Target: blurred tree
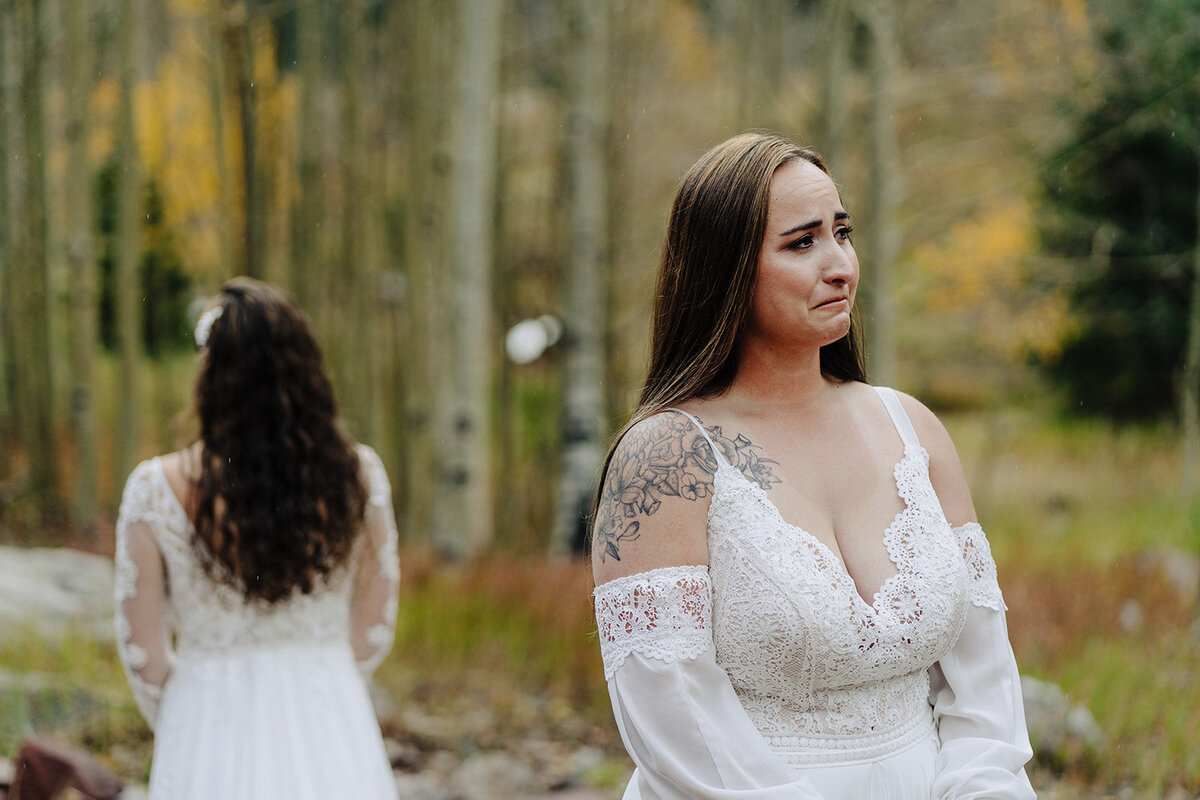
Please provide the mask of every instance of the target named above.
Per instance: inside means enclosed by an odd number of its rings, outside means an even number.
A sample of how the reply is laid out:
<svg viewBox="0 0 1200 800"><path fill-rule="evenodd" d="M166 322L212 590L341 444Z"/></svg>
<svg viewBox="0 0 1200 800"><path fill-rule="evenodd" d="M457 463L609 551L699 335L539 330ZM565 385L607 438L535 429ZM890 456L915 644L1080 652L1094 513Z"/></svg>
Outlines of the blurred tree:
<svg viewBox="0 0 1200 800"><path fill-rule="evenodd" d="M259 96L255 81L255 14L259 4L233 0L222 0L223 13L221 20L226 62L231 66L240 125L243 213L240 250L236 253L238 273L262 278L265 265L266 225L266 197L259 150L258 127Z"/></svg>
<svg viewBox="0 0 1200 800"><path fill-rule="evenodd" d="M12 50L11 37L14 26L15 5L13 0L0 0L0 454L0 476L7 474L12 453L15 396L14 385L14 361L15 345L11 319L12 273L11 249L12 211L16 204L11 196L10 172L11 150L10 125L15 116L8 111L13 105L10 99L10 90L16 70L10 63L9 57Z"/></svg>
<svg viewBox="0 0 1200 800"><path fill-rule="evenodd" d="M17 95L21 111L20 142L11 177L15 182L19 222L12 231L11 262L15 268L9 276L11 327L8 333L13 337L12 363L18 428L29 462L28 488L42 511L54 510L60 499L51 350L50 295L47 243L47 212L44 68L46 58L44 5L40 0L17 0L14 29L19 47L20 76Z"/></svg>
<svg viewBox="0 0 1200 800"><path fill-rule="evenodd" d="M88 106L92 90L94 49L88 35L87 5L83 3L60 4L67 83L66 132L68 151L65 222L70 283L70 413L76 458L71 515L91 533L95 530L91 524L97 510L97 428L94 395L94 366L98 328L97 272L94 254L91 173L87 155L89 120Z"/></svg>
<svg viewBox="0 0 1200 800"><path fill-rule="evenodd" d="M452 320L448 337L454 352L448 362L439 363L452 374L453 393L439 403L440 433L445 443L435 503L435 543L448 554L461 557L476 554L491 544L494 534L491 482L492 476L490 403L493 362L498 349L492 323L493 216L500 61L500 43L504 3L500 0L460 0L457 5L459 37L453 171L453 222L451 226Z"/></svg>
<svg viewBox="0 0 1200 800"><path fill-rule="evenodd" d="M862 307L866 312L867 356L869 375L881 385L890 385L895 382L896 364L895 317L893 291L894 276L901 240L897 217L902 195L900 180L900 157L896 129L896 84L900 61L895 0L862 0L862 13L869 35L870 107L868 129L868 160L870 172L868 187L868 227L864 242Z"/></svg>
<svg viewBox="0 0 1200 800"><path fill-rule="evenodd" d="M115 191L113 313L119 361L117 440L115 474L123 477L131 472L136 462L140 416L139 383L143 302L138 284L139 262L141 253L142 173L137 149L133 107L133 94L139 61L142 15L134 0L119 0L116 49L119 65L120 103L115 144Z"/></svg>
<svg viewBox="0 0 1200 800"><path fill-rule="evenodd" d="M319 102L322 79L323 18L324 4L313 0L293 0L295 11L297 62L297 77L299 100L296 120L298 187L291 228L290 284L301 308L312 309L319 294L315 282L320 259L319 240L318 236L324 211L324 188L321 178L322 161L321 150L322 129L319 112Z"/></svg>
<svg viewBox="0 0 1200 800"><path fill-rule="evenodd" d="M1047 364L1051 377L1065 388L1070 409L1122 421L1154 419L1171 412L1184 351L1192 276L1191 258L1197 243L1197 192L1200 187L1200 137L1193 122L1200 111L1200 17L1188 0L1113 0L1098 22L1100 46L1106 57L1092 87L1078 94L1083 100L1070 141L1049 159L1040 174L1044 195L1040 232L1043 250L1064 260L1075 332L1064 342L1060 360Z"/></svg>
<svg viewBox="0 0 1200 800"><path fill-rule="evenodd" d="M447 356L449 345L447 277L450 212L448 180L450 144L442 133L448 129L453 105L442 100L451 87L454 4L433 0L409 0L405 7L402 43L409 80L397 82L405 89L400 101L409 134L403 195L402 258L406 271L405 339L403 428L406 436L405 484L398 493L408 535L422 535L431 530L439 482L429 478L444 469L435 436L445 429L435 427L440 403L452 394Z"/></svg>
<svg viewBox="0 0 1200 800"><path fill-rule="evenodd" d="M183 263L172 231L165 216L164 201L156 181L150 179L135 197L138 203L134 212L136 246L133 290L140 310L135 330L136 348L156 358L172 351L186 350L192 346L191 327L188 305L191 299L192 280ZM114 157L103 166L98 177L95 192L100 240L99 334L101 342L110 349L121 349L121 343L119 255L122 232L121 224L122 214L119 163Z"/></svg>
<svg viewBox="0 0 1200 800"><path fill-rule="evenodd" d="M586 0L573 0L568 6L570 32L567 111L567 171L570 221L563 290L565 294L566 348L563 383L561 467L557 489L557 509L550 549L559 555L586 550L586 528L591 499L603 460L607 427L604 401L605 357L604 321L606 316L604 277L609 271L606 163L608 132L608 75L609 21L607 5Z"/></svg>

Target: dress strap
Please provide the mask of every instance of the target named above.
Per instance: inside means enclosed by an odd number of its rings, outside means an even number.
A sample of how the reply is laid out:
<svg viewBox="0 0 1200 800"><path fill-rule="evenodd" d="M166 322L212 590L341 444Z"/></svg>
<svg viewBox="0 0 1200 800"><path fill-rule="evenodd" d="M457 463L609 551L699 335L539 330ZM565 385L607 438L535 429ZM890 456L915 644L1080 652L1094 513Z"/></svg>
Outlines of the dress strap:
<svg viewBox="0 0 1200 800"><path fill-rule="evenodd" d="M873 386L887 410L899 435L904 443L906 449L910 447L916 448L921 446L914 428L895 391L889 387Z"/></svg>
<svg viewBox="0 0 1200 800"><path fill-rule="evenodd" d="M681 414L691 421L700 432L708 443L719 465L728 466L728 463L704 427L696 417L689 413L678 408L672 407L663 410L668 411L673 411Z"/></svg>

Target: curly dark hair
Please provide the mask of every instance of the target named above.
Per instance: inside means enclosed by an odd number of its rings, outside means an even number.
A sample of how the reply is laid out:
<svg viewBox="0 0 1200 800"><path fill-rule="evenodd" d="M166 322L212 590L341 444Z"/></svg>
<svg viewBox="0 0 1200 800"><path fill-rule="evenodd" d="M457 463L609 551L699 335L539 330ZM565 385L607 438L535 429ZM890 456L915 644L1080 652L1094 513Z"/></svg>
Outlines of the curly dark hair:
<svg viewBox="0 0 1200 800"><path fill-rule="evenodd" d="M364 517L367 497L354 444L340 427L333 389L306 317L280 289L252 279L238 277L225 284L213 307L221 307L202 349L195 389L195 405L200 424L201 461L193 499L194 545L209 576L239 589L248 600L259 599L270 604L290 596L297 587L306 594L348 558Z"/></svg>

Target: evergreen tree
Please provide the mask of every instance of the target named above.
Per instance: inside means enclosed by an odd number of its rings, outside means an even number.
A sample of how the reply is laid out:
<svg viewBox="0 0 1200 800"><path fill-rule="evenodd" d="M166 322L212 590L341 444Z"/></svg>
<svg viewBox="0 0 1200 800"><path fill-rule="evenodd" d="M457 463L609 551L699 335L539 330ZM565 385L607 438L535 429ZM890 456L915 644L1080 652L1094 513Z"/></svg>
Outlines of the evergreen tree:
<svg viewBox="0 0 1200 800"><path fill-rule="evenodd" d="M1190 266L1197 237L1196 204L1200 160L1200 17L1194 13L1192 0L1112 0L1097 17L1102 64L1095 77L1095 91L1085 91L1071 140L1048 161L1040 174L1045 198L1040 231L1044 252L1067 262L1072 310L1078 324L1063 347L1060 362L1048 365L1051 376L1064 387L1072 409L1121 421L1153 419L1171 413L1183 357L1192 276Z"/></svg>

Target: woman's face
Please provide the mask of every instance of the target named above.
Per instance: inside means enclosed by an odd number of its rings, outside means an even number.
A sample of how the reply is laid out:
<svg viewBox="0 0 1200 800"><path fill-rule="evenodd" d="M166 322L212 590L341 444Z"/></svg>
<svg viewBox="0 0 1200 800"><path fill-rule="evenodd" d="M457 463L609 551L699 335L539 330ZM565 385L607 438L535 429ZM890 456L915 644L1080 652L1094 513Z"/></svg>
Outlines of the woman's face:
<svg viewBox="0 0 1200 800"><path fill-rule="evenodd" d="M848 334L859 273L858 260L850 238L850 221L831 178L811 162L795 159L777 168L769 187L768 217L758 260L757 278L745 341L758 340L776 347L819 346L830 344Z"/></svg>

